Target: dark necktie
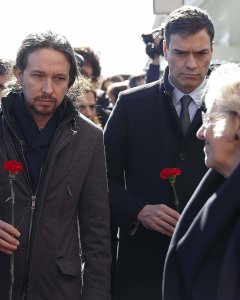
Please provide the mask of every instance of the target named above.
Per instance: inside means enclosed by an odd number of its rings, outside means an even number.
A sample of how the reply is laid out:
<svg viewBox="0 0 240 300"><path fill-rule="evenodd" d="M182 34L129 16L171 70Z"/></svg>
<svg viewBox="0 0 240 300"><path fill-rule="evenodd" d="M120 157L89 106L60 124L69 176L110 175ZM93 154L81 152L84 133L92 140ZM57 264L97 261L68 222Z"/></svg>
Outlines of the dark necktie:
<svg viewBox="0 0 240 300"><path fill-rule="evenodd" d="M184 134L186 134L187 131L189 127L190 123L190 117L188 107L192 99L191 96L187 95L184 95L181 99L181 107L180 120Z"/></svg>

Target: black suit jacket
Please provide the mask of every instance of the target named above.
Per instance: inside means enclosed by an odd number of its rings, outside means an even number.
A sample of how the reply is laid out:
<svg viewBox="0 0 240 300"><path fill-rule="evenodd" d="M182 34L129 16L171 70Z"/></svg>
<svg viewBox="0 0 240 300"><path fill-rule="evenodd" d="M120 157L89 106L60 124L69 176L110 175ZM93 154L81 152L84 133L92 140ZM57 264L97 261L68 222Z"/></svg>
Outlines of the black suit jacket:
<svg viewBox="0 0 240 300"><path fill-rule="evenodd" d="M180 202L180 211L184 208L187 202L206 170L204 162L203 143L196 138L196 133L201 124L201 107L197 112L186 136L183 134L178 116L172 102L171 96L172 88L168 82L168 76L166 72L163 80L121 92L105 129L105 144L107 163L110 200L111 218L114 226L120 226L120 238L115 285L117 296L113 299L161 299L161 280L163 265L170 239L163 235L140 226L134 236L130 235L139 211L147 204L166 204L174 209L174 197L173 192L168 181L160 179L159 174L164 167L178 167L182 169L182 175L177 177L176 187Z"/></svg>

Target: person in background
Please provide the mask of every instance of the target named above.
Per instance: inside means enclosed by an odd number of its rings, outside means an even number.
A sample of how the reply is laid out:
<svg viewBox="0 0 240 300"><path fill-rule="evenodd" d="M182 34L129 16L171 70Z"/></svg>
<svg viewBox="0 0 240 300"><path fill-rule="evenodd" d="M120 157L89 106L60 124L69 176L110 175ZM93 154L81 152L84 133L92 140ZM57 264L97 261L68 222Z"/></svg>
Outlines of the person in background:
<svg viewBox="0 0 240 300"><path fill-rule="evenodd" d="M2 93L5 88L7 83L10 81L13 76L13 71L12 71L14 63L13 61L9 60L0 59L0 98L2 94Z"/></svg>
<svg viewBox="0 0 240 300"><path fill-rule="evenodd" d="M82 68L84 63L84 59L83 56L75 52L74 53L77 64L78 69L80 74L81 74L81 68Z"/></svg>
<svg viewBox="0 0 240 300"><path fill-rule="evenodd" d="M164 29L164 24L161 24L160 27L153 29L152 33L150 34L143 34L142 37L146 45L146 53L149 57L150 58L150 62L147 68L145 78L146 83L149 83L160 79L160 61L162 56L162 59L164 55L163 51Z"/></svg>
<svg viewBox="0 0 240 300"><path fill-rule="evenodd" d="M145 84L145 75L146 77L145 73L138 75L134 75L130 76L128 82L129 80L128 87L130 88Z"/></svg>
<svg viewBox="0 0 240 300"><path fill-rule="evenodd" d="M219 300L223 299L234 300L240 299L240 259L239 255L240 243L240 136L240 66L231 62L222 65L211 73L204 98L207 109L206 113L202 113L203 124L197 133L198 139L204 142L205 163L209 170L200 183L184 211L178 223L172 238L166 259L163 280L163 300L176 300L189 299L200 300L204 299Z"/></svg>
<svg viewBox="0 0 240 300"><path fill-rule="evenodd" d="M17 53L14 73L21 87L19 92L10 92L1 100L0 147L0 166L10 161L22 164L23 170L16 177L14 184L15 204L8 200L12 195L7 171L0 167L0 299L9 299L10 294L14 300L52 299L90 300L95 299L110 300L110 280L111 258L108 195L102 130L80 115L66 94L74 82L78 72L74 52L70 44L64 36L50 32L29 34L23 41ZM11 270L14 265L13 282L11 280Z"/></svg>
<svg viewBox="0 0 240 300"><path fill-rule="evenodd" d="M103 78L101 83L100 85L100 89L98 89L96 90L97 94L97 111L99 116L100 116L103 127L104 127L111 113L112 109L112 105L106 92L107 92L108 87L113 83L117 82L121 82L124 81L123 77L120 75L114 75L114 76Z"/></svg>
<svg viewBox="0 0 240 300"><path fill-rule="evenodd" d="M97 125L101 127L102 127L101 121L98 115L96 110L97 104L96 105L97 97L96 91L90 80L80 77L76 79L74 83L69 90L67 95L68 95L70 99L73 99L73 102L76 108L85 116Z"/></svg>
<svg viewBox="0 0 240 300"><path fill-rule="evenodd" d="M124 80L124 78L120 75L114 75L114 76L103 78L100 85L100 90L104 91L106 92L108 88L112 83L119 82L123 82Z"/></svg>
<svg viewBox="0 0 240 300"><path fill-rule="evenodd" d="M111 111L112 109L112 105L107 94L107 91L109 87L112 83L123 82L124 80L124 78L120 75L114 75L114 76L103 78L100 85L100 89L97 90L98 104L102 106L100 107L107 109Z"/></svg>
<svg viewBox="0 0 240 300"><path fill-rule="evenodd" d="M113 108L118 98L119 93L127 89L128 89L128 81L124 81L122 82L117 82L113 83L110 85L109 86L106 93L108 95L110 102Z"/></svg>
<svg viewBox="0 0 240 300"><path fill-rule="evenodd" d="M104 130L104 134L108 179L111 219L112 227L119 227L119 239L118 252L113 254L113 259L116 263L113 284L113 300L160 300L162 293L161 284L164 263L170 240L181 213L199 182L207 170L205 165L203 151L204 141L196 139L196 133L201 125L202 95L206 82L206 76L213 52L214 27L208 14L199 8L192 6L184 6L169 14L166 20L163 47L165 59L169 62L162 79L139 87L121 92ZM159 175L164 168L180 168L182 174L178 177L175 185L179 201L179 206L175 207L175 197L169 181L161 179Z"/></svg>
<svg viewBox="0 0 240 300"><path fill-rule="evenodd" d="M81 68L81 74L87 78L91 79L92 83L94 84L95 88L98 88L99 84L99 80L101 73L101 67L98 55L96 54L92 48L88 47L75 47L74 50L76 53L82 56L84 60L82 65Z"/></svg>

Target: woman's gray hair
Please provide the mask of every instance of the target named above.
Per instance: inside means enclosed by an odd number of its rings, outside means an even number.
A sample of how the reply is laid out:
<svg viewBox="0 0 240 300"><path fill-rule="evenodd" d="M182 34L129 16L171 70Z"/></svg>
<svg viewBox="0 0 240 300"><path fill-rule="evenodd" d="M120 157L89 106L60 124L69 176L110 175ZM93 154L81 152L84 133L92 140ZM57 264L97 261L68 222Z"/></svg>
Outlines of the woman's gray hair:
<svg viewBox="0 0 240 300"><path fill-rule="evenodd" d="M235 63L224 63L216 68L211 74L209 78L204 97L204 101L207 108L215 104L217 105L218 111L223 113L228 112L234 112L240 115L240 66Z"/></svg>
<svg viewBox="0 0 240 300"><path fill-rule="evenodd" d="M223 136L228 136L231 140L234 139L233 135L235 131L239 128L239 118L230 119L235 123L230 122L229 117L233 115L240 115L240 68L238 64L234 63L225 63L220 66L213 71L209 77L207 87L204 98L206 108L219 114L219 116L226 114L226 118L219 118L215 124L213 128L214 137L219 138Z"/></svg>

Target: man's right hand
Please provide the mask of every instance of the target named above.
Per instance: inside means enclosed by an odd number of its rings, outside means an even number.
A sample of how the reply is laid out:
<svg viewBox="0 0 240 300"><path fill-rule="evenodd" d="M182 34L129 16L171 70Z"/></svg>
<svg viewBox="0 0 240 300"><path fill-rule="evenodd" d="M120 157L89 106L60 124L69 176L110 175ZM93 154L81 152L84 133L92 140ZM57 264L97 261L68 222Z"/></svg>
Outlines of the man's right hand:
<svg viewBox="0 0 240 300"><path fill-rule="evenodd" d="M5 222L0 220L0 251L6 254L11 254L16 250L19 245L19 241L16 238L20 237L20 232L15 228L11 225Z"/></svg>
<svg viewBox="0 0 240 300"><path fill-rule="evenodd" d="M180 214L176 211L166 205L162 204L159 204L155 205L146 205L146 206L142 208L138 215L138 221L140 221L144 227L148 228L148 229L156 231L168 236L171 237L173 233L178 220L180 216Z"/></svg>

